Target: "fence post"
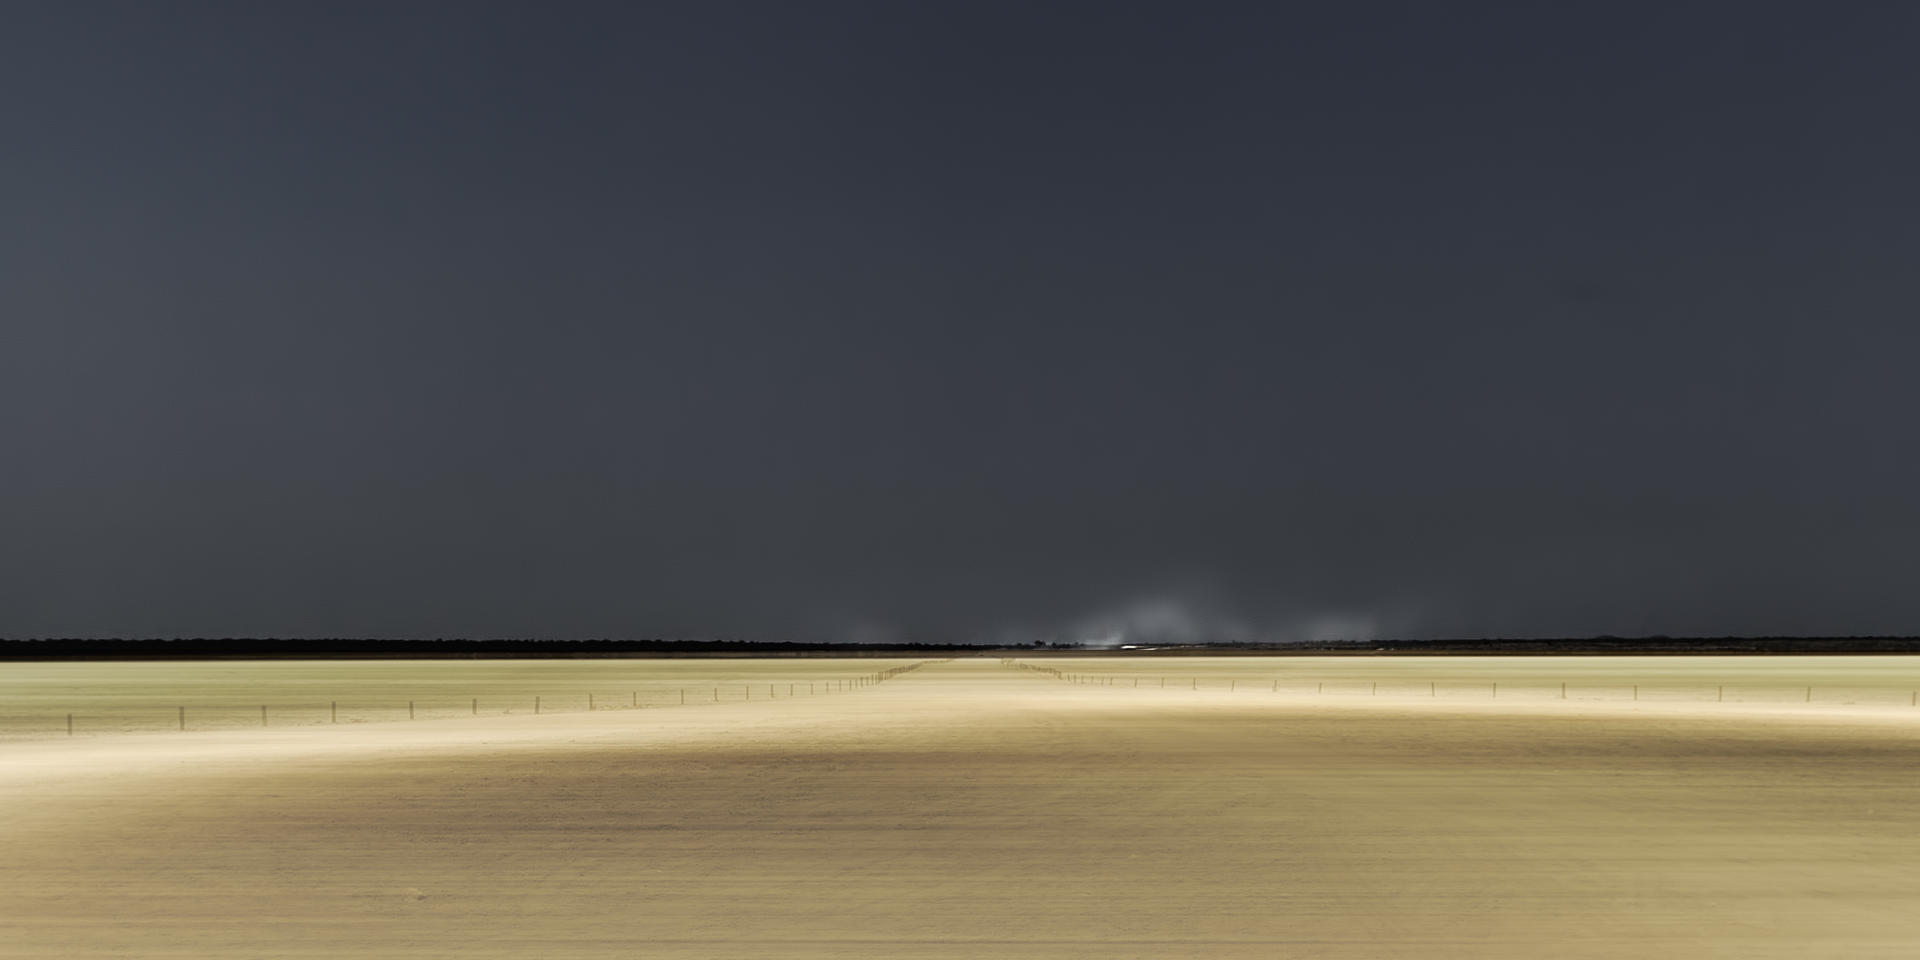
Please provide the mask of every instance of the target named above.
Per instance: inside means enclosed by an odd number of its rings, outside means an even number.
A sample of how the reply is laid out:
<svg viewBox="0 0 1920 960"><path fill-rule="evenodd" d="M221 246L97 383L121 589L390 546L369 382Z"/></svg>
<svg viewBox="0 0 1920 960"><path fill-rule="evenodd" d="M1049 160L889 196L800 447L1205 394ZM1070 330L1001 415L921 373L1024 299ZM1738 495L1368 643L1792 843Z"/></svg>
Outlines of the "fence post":
<svg viewBox="0 0 1920 960"><path fill-rule="evenodd" d="M67 735L71 737L74 733L74 727L73 714L70 713L66 715Z"/></svg>
<svg viewBox="0 0 1920 960"><path fill-rule="evenodd" d="M1811 686L1808 686L1806 691L1805 702L1810 703L1811 699Z"/></svg>
<svg viewBox="0 0 1920 960"><path fill-rule="evenodd" d="M535 712L537 716L541 711L541 698L537 694L534 699L535 703Z"/></svg>
<svg viewBox="0 0 1920 960"><path fill-rule="evenodd" d="M1563 681L1560 686L1561 687L1560 694L1560 699L1567 699L1567 684Z"/></svg>
<svg viewBox="0 0 1920 960"><path fill-rule="evenodd" d="M1437 682L1433 681L1430 681L1430 698L1437 698Z"/></svg>
<svg viewBox="0 0 1920 960"><path fill-rule="evenodd" d="M330 701L330 723L337 723L337 701Z"/></svg>
<svg viewBox="0 0 1920 960"><path fill-rule="evenodd" d="M262 705L260 709L261 715L262 726L265 727L268 725L267 718L267 705Z"/></svg>
<svg viewBox="0 0 1920 960"><path fill-rule="evenodd" d="M472 715L477 716L477 696L476 698L472 698L471 709Z"/></svg>
<svg viewBox="0 0 1920 960"><path fill-rule="evenodd" d="M1638 694L1638 686L1636 683L1633 687L1633 698L1636 702L1639 699Z"/></svg>
<svg viewBox="0 0 1920 960"><path fill-rule="evenodd" d="M631 691L631 695L632 701L631 706L635 708L639 707L637 696L637 691Z"/></svg>
<svg viewBox="0 0 1920 960"><path fill-rule="evenodd" d="M409 719L411 720L415 719L415 710L414 701L410 700L408 703Z"/></svg>
<svg viewBox="0 0 1920 960"><path fill-rule="evenodd" d="M1497 699L1497 681L1491 684L1491 698Z"/></svg>
<svg viewBox="0 0 1920 960"><path fill-rule="evenodd" d="M178 718L179 728L181 731L185 731L185 710L184 706L178 706Z"/></svg>
<svg viewBox="0 0 1920 960"><path fill-rule="evenodd" d="M1373 681L1370 685L1370 695L1377 695L1377 681Z"/></svg>
<svg viewBox="0 0 1920 960"><path fill-rule="evenodd" d="M595 708L594 696L590 691L587 695L589 703L589 711L592 712Z"/></svg>
<svg viewBox="0 0 1920 960"><path fill-rule="evenodd" d="M1716 702L1724 702L1724 685L1719 685L1716 689Z"/></svg>

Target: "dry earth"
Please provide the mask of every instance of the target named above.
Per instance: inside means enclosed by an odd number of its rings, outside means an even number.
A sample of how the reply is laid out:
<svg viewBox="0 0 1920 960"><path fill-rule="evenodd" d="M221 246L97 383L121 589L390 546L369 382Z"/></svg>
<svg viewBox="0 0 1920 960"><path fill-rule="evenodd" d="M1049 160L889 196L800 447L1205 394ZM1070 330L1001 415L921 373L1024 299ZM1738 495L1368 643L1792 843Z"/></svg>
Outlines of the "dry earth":
<svg viewBox="0 0 1920 960"><path fill-rule="evenodd" d="M1910 712L1836 706L1269 696L1068 684L985 660L956 660L847 695L669 709L0 743L0 958L485 957L1315 958L1548 957L1906 958L1920 955L1920 729Z"/></svg>
<svg viewBox="0 0 1920 960"><path fill-rule="evenodd" d="M192 730L308 724L380 722L487 715L569 712L823 695L841 689L849 678L912 662L909 658L684 658L448 659L22 662L0 664L0 740L66 736L69 716L76 736L136 732L177 732L180 719Z"/></svg>

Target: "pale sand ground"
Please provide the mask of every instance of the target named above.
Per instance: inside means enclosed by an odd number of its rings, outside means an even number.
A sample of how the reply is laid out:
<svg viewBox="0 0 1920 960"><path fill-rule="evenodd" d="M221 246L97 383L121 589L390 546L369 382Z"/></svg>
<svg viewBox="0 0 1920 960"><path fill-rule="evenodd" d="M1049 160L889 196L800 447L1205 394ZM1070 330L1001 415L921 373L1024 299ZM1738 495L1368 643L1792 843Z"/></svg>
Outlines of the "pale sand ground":
<svg viewBox="0 0 1920 960"><path fill-rule="evenodd" d="M958 660L846 696L670 709L42 741L0 744L0 957L892 957L913 958L1916 957L1920 952L1920 729L1912 711L1834 706L1293 697L1069 685L981 660Z"/></svg>
<svg viewBox="0 0 1920 960"><path fill-rule="evenodd" d="M1110 678L1118 685L1222 687L1256 690L1271 684L1282 693L1364 694L1371 692L1481 700L1497 692L1504 697L1558 698L1563 692L1571 699L1631 699L1636 692L1644 699L1746 702L1874 703L1905 706L1920 705L1920 657L1891 655L1845 656L1356 656L1323 657L1033 657L1022 661L1084 676Z"/></svg>
<svg viewBox="0 0 1920 960"><path fill-rule="evenodd" d="M66 717L73 715L76 735L177 731L177 710L184 705L189 730L260 727L263 704L271 726L329 723L388 722L408 718L410 701L418 719L533 713L538 696L545 713L677 705L683 696L691 703L826 694L846 679L914 661L901 658L737 658L657 659L633 658L420 660L25 662L0 664L0 740L66 736Z"/></svg>

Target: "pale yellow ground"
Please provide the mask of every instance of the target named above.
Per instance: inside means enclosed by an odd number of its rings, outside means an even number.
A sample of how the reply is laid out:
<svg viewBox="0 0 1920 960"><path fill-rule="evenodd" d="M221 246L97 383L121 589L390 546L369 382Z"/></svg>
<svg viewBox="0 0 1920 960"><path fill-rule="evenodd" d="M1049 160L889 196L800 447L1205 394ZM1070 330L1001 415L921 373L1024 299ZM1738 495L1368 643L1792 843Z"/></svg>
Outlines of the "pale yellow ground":
<svg viewBox="0 0 1920 960"><path fill-rule="evenodd" d="M373 722L502 714L530 714L538 708L547 713L649 707L822 695L841 689L850 678L913 662L902 658L703 658L451 659L32 662L0 663L0 740L65 736L70 715L76 736L137 732L177 732L182 706L189 731L262 726L262 706L268 726Z"/></svg>
<svg viewBox="0 0 1920 960"><path fill-rule="evenodd" d="M1242 693L1263 690L1285 694L1368 695L1372 693L1462 699L1514 698L1567 699L1696 701L1920 706L1920 657L1895 655L1831 656L1386 656L1351 655L1286 657L1235 656L1031 657L1021 662L1059 670L1088 680L1145 688L1234 689Z"/></svg>
<svg viewBox="0 0 1920 960"><path fill-rule="evenodd" d="M664 709L0 743L0 957L247 957L1554 958L1558 957L1907 958L1920 956L1920 734L1912 710L1812 705L1283 696L1071 685L983 660L957 660L847 695Z"/></svg>

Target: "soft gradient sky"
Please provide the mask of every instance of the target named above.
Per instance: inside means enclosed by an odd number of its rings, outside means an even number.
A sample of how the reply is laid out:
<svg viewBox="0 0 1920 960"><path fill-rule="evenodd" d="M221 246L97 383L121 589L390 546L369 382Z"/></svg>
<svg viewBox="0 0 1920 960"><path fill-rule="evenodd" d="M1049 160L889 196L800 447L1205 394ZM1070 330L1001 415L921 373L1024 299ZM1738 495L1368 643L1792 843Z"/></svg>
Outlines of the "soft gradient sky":
<svg viewBox="0 0 1920 960"><path fill-rule="evenodd" d="M1920 6L1762 2L1148 4L1106 3L9 3L0 27L0 635L445 635L1026 638L1154 623L1160 632L1262 637L1920 632L1920 459L1912 439L1920 355Z"/></svg>

